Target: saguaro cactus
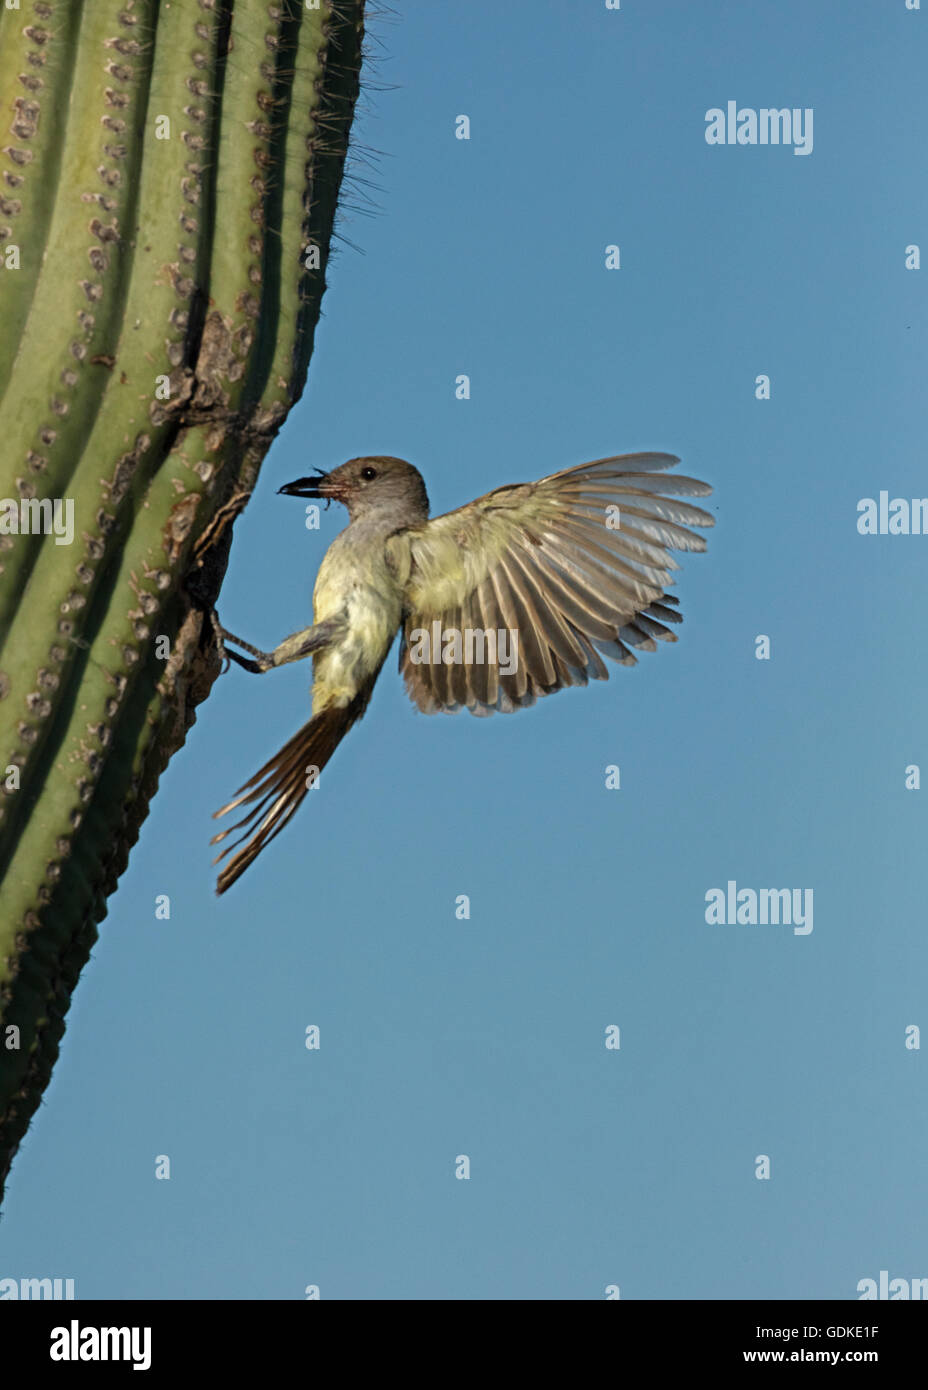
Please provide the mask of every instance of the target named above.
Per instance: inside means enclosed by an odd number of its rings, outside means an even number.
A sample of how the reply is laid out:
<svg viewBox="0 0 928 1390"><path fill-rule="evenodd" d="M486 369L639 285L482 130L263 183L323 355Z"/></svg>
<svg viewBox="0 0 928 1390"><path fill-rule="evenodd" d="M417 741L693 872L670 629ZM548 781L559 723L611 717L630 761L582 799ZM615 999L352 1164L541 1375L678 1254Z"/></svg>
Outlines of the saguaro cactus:
<svg viewBox="0 0 928 1390"><path fill-rule="evenodd" d="M52 1071L70 997L164 766L181 743L220 666L209 616L226 564L232 519L249 497L260 463L305 381L359 76L364 0L0 0L0 1185Z"/></svg>

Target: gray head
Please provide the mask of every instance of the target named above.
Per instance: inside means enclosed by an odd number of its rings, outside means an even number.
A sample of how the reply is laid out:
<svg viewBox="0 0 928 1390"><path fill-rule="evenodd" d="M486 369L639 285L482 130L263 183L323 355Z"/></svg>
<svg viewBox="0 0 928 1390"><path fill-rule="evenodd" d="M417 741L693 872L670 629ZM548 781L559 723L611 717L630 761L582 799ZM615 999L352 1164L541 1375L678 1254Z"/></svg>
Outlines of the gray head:
<svg viewBox="0 0 928 1390"><path fill-rule="evenodd" d="M395 514L399 524L409 524L429 518L429 504L424 481L416 468L404 460L390 456L371 456L351 459L328 473L316 470L318 476L299 479L279 489L280 493L303 497L335 500L346 506L352 522L367 516L389 513Z"/></svg>

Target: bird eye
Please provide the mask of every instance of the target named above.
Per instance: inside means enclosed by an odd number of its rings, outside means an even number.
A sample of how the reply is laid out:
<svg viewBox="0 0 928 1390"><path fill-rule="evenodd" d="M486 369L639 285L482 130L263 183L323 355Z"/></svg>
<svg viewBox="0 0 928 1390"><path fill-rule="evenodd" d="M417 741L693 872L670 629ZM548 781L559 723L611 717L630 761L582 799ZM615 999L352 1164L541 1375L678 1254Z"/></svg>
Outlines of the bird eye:
<svg viewBox="0 0 928 1390"><path fill-rule="evenodd" d="M361 477L365 480L372 480L378 475L374 468L368 466L361 470Z"/></svg>

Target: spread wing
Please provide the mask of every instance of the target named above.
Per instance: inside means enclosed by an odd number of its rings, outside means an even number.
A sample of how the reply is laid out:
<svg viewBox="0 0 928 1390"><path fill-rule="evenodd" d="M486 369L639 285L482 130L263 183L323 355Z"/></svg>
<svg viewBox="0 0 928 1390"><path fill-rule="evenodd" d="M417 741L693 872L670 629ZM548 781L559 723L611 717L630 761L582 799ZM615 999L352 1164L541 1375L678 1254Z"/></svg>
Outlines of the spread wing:
<svg viewBox="0 0 928 1390"><path fill-rule="evenodd" d="M676 599L666 592L677 566L669 550L705 550L705 539L687 528L713 526L713 516L682 498L708 496L710 486L684 476L655 477L680 461L670 454L640 453L602 459L555 473L533 483L501 487L461 508L395 534L388 543L388 558L405 590L406 601L400 666L410 698L426 713L466 708L476 716L523 708L555 690L609 676L602 656L634 666L637 651L655 651L657 640L677 640L667 625L681 622Z"/></svg>

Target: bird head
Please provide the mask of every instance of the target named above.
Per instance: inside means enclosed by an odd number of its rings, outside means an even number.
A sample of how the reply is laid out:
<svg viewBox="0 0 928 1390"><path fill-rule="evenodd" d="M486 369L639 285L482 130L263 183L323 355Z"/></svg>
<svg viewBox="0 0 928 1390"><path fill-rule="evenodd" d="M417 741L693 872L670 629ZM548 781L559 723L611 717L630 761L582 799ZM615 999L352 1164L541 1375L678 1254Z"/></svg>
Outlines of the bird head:
<svg viewBox="0 0 928 1390"><path fill-rule="evenodd" d="M406 461L390 456L356 457L327 473L317 468L315 476L298 479L280 488L280 494L317 499L334 500L346 506L352 521L371 514L395 512L403 524L428 519L429 505L424 482L418 470Z"/></svg>

